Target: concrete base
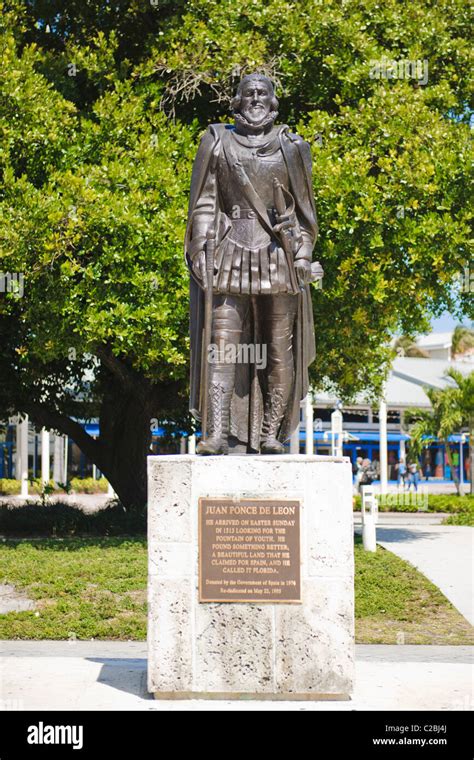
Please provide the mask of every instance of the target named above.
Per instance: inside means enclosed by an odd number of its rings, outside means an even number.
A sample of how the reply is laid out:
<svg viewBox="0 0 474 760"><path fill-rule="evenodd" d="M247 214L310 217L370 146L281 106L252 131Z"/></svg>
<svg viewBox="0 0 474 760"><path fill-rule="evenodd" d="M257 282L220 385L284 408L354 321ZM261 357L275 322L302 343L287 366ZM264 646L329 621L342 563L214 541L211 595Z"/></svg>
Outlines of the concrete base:
<svg viewBox="0 0 474 760"><path fill-rule="evenodd" d="M156 700L186 700L190 699L207 700L239 700L278 701L346 701L350 700L350 696L345 694L321 694L309 692L305 694L285 693L276 694L272 693L224 692L155 692L153 695Z"/></svg>
<svg viewBox="0 0 474 760"><path fill-rule="evenodd" d="M218 699L348 699L353 689L354 644L352 481L350 464L347 458L296 455L200 457L193 455L148 457L149 489L148 514L149 557L148 690L161 699L211 698ZM301 503L301 571L302 603L198 603L198 498L217 497L299 499Z"/></svg>

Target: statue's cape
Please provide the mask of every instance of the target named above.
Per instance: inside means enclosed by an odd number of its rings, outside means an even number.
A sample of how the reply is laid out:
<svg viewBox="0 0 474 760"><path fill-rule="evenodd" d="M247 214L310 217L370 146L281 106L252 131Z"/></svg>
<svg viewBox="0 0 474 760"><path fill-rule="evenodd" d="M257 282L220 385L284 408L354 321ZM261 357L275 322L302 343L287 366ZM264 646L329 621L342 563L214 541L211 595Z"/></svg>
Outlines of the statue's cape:
<svg viewBox="0 0 474 760"><path fill-rule="evenodd" d="M196 418L200 420L201 408L202 342L204 316L204 293L192 271L188 249L191 238L194 210L202 192L213 156L217 155L224 130L235 130L234 125L216 124L210 126L203 136L193 165L185 243L186 260L190 271L190 327L191 349L190 410ZM292 396L293 402L289 407L281 426L279 437L281 441L286 441L299 422L300 401L306 396L309 387L308 368L315 358L315 338L310 286L308 285L301 290L294 334L295 386ZM312 187L310 146L298 136L290 133L286 124L278 127L279 138L290 181L290 190L295 200L298 215L314 243L318 232ZM257 375L254 365L237 364L235 388L231 409L231 433L257 450L259 446L258 433L263 412ZM254 328L254 322L252 318L241 336L241 343L260 343ZM220 209L216 202L216 223ZM246 419L245 430L242 422Z"/></svg>

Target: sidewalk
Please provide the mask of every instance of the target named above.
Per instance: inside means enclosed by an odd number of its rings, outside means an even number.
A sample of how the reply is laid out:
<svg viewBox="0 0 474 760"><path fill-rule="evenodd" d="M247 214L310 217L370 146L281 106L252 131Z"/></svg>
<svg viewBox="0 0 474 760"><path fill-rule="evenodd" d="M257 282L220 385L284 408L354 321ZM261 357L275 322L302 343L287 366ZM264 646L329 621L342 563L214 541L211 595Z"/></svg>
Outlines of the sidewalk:
<svg viewBox="0 0 474 760"><path fill-rule="evenodd" d="M378 527L401 527L412 526L424 527L434 525L441 525L444 519L449 517L449 513L431 512L382 512L378 511ZM362 523L362 519L361 512L354 512L354 526L356 529L361 527Z"/></svg>
<svg viewBox="0 0 474 760"><path fill-rule="evenodd" d="M186 701L156 701L146 692L146 644L139 642L53 642L1 641L0 646L0 707L5 710L149 710L303 710L314 711L337 710L472 710L474 706L473 677L473 650L469 647L356 645L356 683L353 699L345 702L286 702L190 700Z"/></svg>

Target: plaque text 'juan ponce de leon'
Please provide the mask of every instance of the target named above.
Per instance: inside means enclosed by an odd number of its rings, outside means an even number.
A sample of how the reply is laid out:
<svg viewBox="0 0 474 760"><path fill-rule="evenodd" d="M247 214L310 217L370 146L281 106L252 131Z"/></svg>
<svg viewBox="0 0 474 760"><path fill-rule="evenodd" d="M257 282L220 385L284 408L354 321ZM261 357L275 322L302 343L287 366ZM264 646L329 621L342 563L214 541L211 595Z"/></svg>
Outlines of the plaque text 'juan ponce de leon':
<svg viewBox="0 0 474 760"><path fill-rule="evenodd" d="M246 602L293 603L301 602L300 563L300 502L295 500L211 498L199 498L199 602Z"/></svg>

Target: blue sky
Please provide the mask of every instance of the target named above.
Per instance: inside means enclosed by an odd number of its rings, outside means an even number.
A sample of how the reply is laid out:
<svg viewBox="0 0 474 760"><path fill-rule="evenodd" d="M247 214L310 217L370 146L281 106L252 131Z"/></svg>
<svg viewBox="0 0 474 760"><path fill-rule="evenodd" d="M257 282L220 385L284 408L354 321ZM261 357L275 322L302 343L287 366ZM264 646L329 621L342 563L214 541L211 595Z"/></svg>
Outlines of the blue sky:
<svg viewBox="0 0 474 760"><path fill-rule="evenodd" d="M454 329L459 322L459 320L452 317L450 313L446 312L439 318L432 320L432 332L446 332ZM466 319L462 322L467 326L471 326L470 320Z"/></svg>

